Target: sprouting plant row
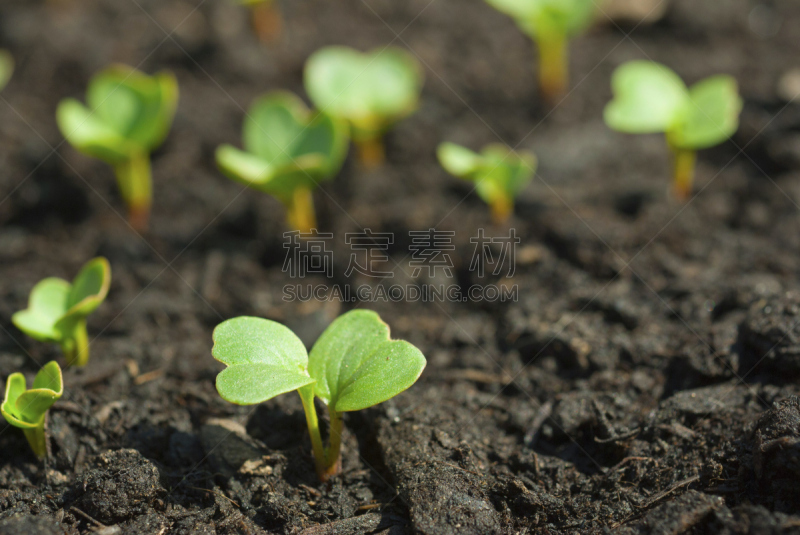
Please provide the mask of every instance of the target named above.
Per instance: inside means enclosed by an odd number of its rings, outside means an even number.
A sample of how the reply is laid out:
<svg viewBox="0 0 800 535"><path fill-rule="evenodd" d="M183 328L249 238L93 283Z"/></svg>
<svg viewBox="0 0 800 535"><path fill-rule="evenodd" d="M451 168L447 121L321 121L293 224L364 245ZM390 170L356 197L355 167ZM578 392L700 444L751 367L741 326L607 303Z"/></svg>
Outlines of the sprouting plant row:
<svg viewBox="0 0 800 535"><path fill-rule="evenodd" d="M414 58L402 50L390 49L363 54L344 47L328 47L317 52L306 62L305 89L318 111L310 111L299 97L283 91L261 96L252 106L243 125L243 150L225 144L215 152L218 166L230 178L274 196L286 206L289 225L304 231L316 226L311 193L319 183L335 177L345 160L349 139L355 143L365 166L380 165L384 157L381 137L392 125L417 109L423 82L422 70ZM304 407L318 476L324 481L340 469L342 413L367 408L397 395L417 381L426 364L424 356L410 343L390 339L388 326L372 311L352 311L330 325L308 354L300 340L283 325L259 318L241 317L225 321L215 329L213 356L228 366L217 378L217 389L223 398L237 404L257 403L297 389ZM96 75L89 84L85 105L71 98L60 103L56 119L66 138L80 151L112 165L133 226L146 228L152 201L150 153L166 139L177 105L179 87L169 72L150 76L125 66L114 66ZM664 133L675 158L674 193L685 200L691 193L696 151L722 142L736 131L742 103L732 77L714 76L689 88L667 66L635 60L618 68L612 77L613 101L606 107L604 119L611 128L630 133ZM103 302L110 286L110 266L103 257L89 261L71 283L54 277L43 280L31 291L28 307L11 318L19 329L40 341L60 344L68 364L86 365L90 352L85 318ZM567 41L588 26L596 9L595 0L486 0L510 16L538 43L541 94L552 103L567 89ZM477 194L489 204L494 220L504 222L513 210L514 199L535 173L536 156L494 144L477 153L453 143L442 143L436 152L441 164L452 175L475 182ZM8 422L23 429L35 454L47 455L44 427L47 410L63 393L62 371L55 361L42 367L29 391L21 373L10 375L0 411ZM317 398L327 405L331 420L328 447L324 445L313 399ZM0 90L14 69L10 55L0 52ZM268 21L271 0L241 0L264 10L253 23Z"/></svg>
<svg viewBox="0 0 800 535"><path fill-rule="evenodd" d="M259 97L246 115L242 135L243 150L226 144L216 150L217 165L227 177L277 198L285 207L289 227L306 232L317 225L311 192L321 183L332 179L342 168L350 139L357 145L362 163L368 168L380 165L384 159L382 136L393 124L417 110L424 76L417 59L401 49L387 48L364 54L346 47L336 46L319 49L306 61L305 90L318 110L310 111L298 96L280 90ZM166 139L177 106L178 90L176 78L167 72L149 76L127 66L115 65L95 75L89 83L85 105L73 99L64 99L57 109L57 123L68 141L83 153L107 162L114 169L122 197L128 206L130 224L141 231L146 228L152 201L150 153ZM613 101L606 107L604 119L611 128L626 133L664 133L674 157L673 192L682 201L691 196L697 150L721 143L736 131L742 104L734 78L714 75L689 89L672 70L655 62L633 61L618 68L612 76ZM511 16L538 45L542 97L554 103L568 87L568 41L588 27L597 12L597 0L486 0L490 5ZM536 156L493 143L478 153L451 143L444 143L436 150L441 165L452 175L475 182L475 191L490 207L494 222L504 223L513 211L514 199L536 174ZM7 54L0 54L0 89L14 65ZM255 9L275 10L269 0L241 0Z"/></svg>

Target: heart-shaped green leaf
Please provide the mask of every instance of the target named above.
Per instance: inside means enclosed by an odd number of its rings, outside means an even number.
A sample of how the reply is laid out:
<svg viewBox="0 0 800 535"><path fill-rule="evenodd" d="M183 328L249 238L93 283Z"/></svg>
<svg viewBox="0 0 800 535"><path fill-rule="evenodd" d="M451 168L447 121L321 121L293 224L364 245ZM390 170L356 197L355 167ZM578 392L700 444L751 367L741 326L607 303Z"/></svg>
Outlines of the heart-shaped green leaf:
<svg viewBox="0 0 800 535"><path fill-rule="evenodd" d="M412 113L417 109L423 82L422 68L414 57L403 50L395 48L378 49L365 54L350 48L341 46L330 46L318 50L306 61L304 82L306 91L316 107L324 112L345 119L351 124L353 137L357 139L371 139L379 136L394 123Z"/></svg>
<svg viewBox="0 0 800 535"><path fill-rule="evenodd" d="M739 127L739 117L743 104L738 92L737 82L734 78L726 75L717 75L701 81L691 87L689 93L690 102L682 120L669 134L669 143L676 148L697 150L717 145L732 136Z"/></svg>
<svg viewBox="0 0 800 535"><path fill-rule="evenodd" d="M414 384L427 363L421 352L410 343L399 340L390 340L388 327L375 312L364 310L355 310L340 316L325 331L313 347L309 357L309 372L316 380L315 394L331 406L336 412L354 411L369 407L390 399Z"/></svg>
<svg viewBox="0 0 800 535"><path fill-rule="evenodd" d="M313 189L322 181L330 179L339 171L346 155L348 139L346 123L325 114L313 114L297 96L287 92L273 92L258 99L251 108L244 123L243 132L244 152L227 144L218 148L216 154L218 166L229 178L272 195L286 203L290 200L294 190L299 187Z"/></svg>
<svg viewBox="0 0 800 535"><path fill-rule="evenodd" d="M7 50L0 50L0 90L2 90L8 83L12 75L14 68L14 61L12 56Z"/></svg>
<svg viewBox="0 0 800 535"><path fill-rule="evenodd" d="M615 97L605 108L604 117L606 122L612 129L628 133L649 133L666 132L679 123L689 103L689 93L684 83L676 73L664 65L647 61L631 61L620 66L612 75L612 89Z"/></svg>
<svg viewBox="0 0 800 535"><path fill-rule="evenodd" d="M214 345L212 351L214 358L229 366L217 376L216 387L222 398L233 403L244 405L260 403L280 394L292 391L315 382L308 374L308 356L304 345L290 329L274 321L252 317L238 317L225 321L216 327L213 334Z"/></svg>
<svg viewBox="0 0 800 535"><path fill-rule="evenodd" d="M110 265L104 257L98 257L86 263L71 284L59 278L48 278L41 281L31 291L28 308L12 315L12 321L19 329L35 339L45 342L59 343L72 336L76 323L84 319L103 302L108 292L111 278Z"/></svg>
<svg viewBox="0 0 800 535"><path fill-rule="evenodd" d="M583 31L592 21L598 9L597 4L598 0L486 0L492 7L512 17L524 32L532 37L545 39L556 36L570 37Z"/></svg>
<svg viewBox="0 0 800 535"><path fill-rule="evenodd" d="M55 361L51 361L41 368L34 380L32 390L26 390L26 384L25 377L20 373L15 373L9 376L7 380L5 396L0 410L7 421L12 425L25 429L33 429L41 426L46 412L63 394L63 383L61 369Z"/></svg>
<svg viewBox="0 0 800 535"><path fill-rule="evenodd" d="M58 125L66 139L81 152L104 161L112 165L117 165L137 154L148 153L161 144L169 131L176 109L178 97L177 81L171 73L161 73L150 76L125 65L115 65L95 75L91 80L87 92L87 107L73 99L65 99L59 105L56 116Z"/></svg>

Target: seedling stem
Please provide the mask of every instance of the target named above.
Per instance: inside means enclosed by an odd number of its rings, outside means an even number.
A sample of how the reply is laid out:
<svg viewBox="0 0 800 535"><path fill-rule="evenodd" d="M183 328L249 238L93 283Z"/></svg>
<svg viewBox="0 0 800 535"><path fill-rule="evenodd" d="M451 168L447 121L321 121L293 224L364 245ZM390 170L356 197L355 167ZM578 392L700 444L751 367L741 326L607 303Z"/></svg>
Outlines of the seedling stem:
<svg viewBox="0 0 800 535"><path fill-rule="evenodd" d="M298 230L302 233L308 233L317 226L314 206L312 192L310 188L302 187L298 187L293 190L290 203L286 205L287 213L287 220L291 228Z"/></svg>
<svg viewBox="0 0 800 535"><path fill-rule="evenodd" d="M568 41L565 35L550 35L546 37L543 36L537 39L537 47L539 51L539 72L540 88L543 98L552 105L556 104L561 96L565 93L569 83L568 63L569 59Z"/></svg>
<svg viewBox="0 0 800 535"><path fill-rule="evenodd" d="M279 10L276 6L274 0L266 0L251 6L251 21L254 32L262 43L270 43L275 41L281 36L283 23L281 14Z"/></svg>
<svg viewBox="0 0 800 535"><path fill-rule="evenodd" d="M76 321L73 333L74 337L65 339L62 343L61 347L68 365L83 367L88 363L89 355L89 345L86 318Z"/></svg>
<svg viewBox="0 0 800 535"><path fill-rule="evenodd" d="M298 389L303 405L315 460L315 466L318 477L322 481L326 481L340 471L340 460L341 438L343 427L343 421L342 414L335 411L329 407L329 412L331 423L329 433L329 447L325 448L320 431L318 419L314 403L314 396L313 385Z"/></svg>
<svg viewBox="0 0 800 535"><path fill-rule="evenodd" d="M133 228L139 231L145 231L147 227L152 199L152 179L150 159L148 154L142 153L137 153L130 158L115 166L115 171L122 196L128 208L128 214L129 222Z"/></svg>
<svg viewBox="0 0 800 535"><path fill-rule="evenodd" d="M489 206L493 222L497 225L501 225L507 222L513 211L513 200L505 196L499 195L493 199Z"/></svg>
<svg viewBox="0 0 800 535"><path fill-rule="evenodd" d="M35 455L40 459L47 458L47 444L45 436L45 428L44 430L46 414L42 416L41 420L35 427L23 429L23 432L31 447Z"/></svg>
<svg viewBox="0 0 800 535"><path fill-rule="evenodd" d="M373 138L355 139L354 141L358 148L359 159L364 168L369 169L375 169L383 165L385 161L385 148L381 137L371 137Z"/></svg>
<svg viewBox="0 0 800 535"><path fill-rule="evenodd" d="M694 150L675 147L671 146L674 157L674 174L673 191L676 198L683 202L687 201L691 196L692 192L697 154Z"/></svg>

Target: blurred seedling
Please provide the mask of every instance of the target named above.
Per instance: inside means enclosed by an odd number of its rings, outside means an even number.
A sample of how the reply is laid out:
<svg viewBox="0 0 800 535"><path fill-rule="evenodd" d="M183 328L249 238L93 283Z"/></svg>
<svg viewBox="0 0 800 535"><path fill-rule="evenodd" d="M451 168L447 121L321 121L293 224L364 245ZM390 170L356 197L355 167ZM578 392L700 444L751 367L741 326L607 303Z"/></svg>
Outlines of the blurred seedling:
<svg viewBox="0 0 800 535"><path fill-rule="evenodd" d="M283 23L281 13L276 0L237 0L238 3L249 8L253 31L262 43L268 43L276 41L281 35Z"/></svg>
<svg viewBox="0 0 800 535"><path fill-rule="evenodd" d="M47 411L63 395L63 385L61 369L55 361L51 361L41 368L34 378L32 389L27 390L26 380L24 374L18 372L10 375L7 380L5 394L0 410L3 416L9 424L22 429L30 445L37 457L44 459L47 455L47 446L45 434L45 423Z"/></svg>
<svg viewBox="0 0 800 535"><path fill-rule="evenodd" d="M63 279L54 277L44 279L35 285L30 294L28 308L13 314L12 321L16 327L29 336L42 342L60 344L68 365L83 366L87 364L89 357L89 343L86 322L87 316L93 312L105 299L109 289L111 278L110 265L104 257L97 257L86 263L71 284Z"/></svg>
<svg viewBox="0 0 800 535"><path fill-rule="evenodd" d="M243 126L243 151L229 145L221 145L216 152L217 164L226 176L245 185L274 196L286 207L288 224L292 229L307 232L316 227L316 221L312 193L319 183L333 178L340 170L347 152L348 140L346 123L332 116L311 112L299 97L291 93L279 91L263 95L251 106Z"/></svg>
<svg viewBox="0 0 800 535"><path fill-rule="evenodd" d="M125 65L115 65L95 75L90 81L86 96L87 107L72 98L62 100L57 109L57 121L62 134L80 152L108 163L114 168L122 198L127 205L130 224L137 230L147 229L152 200L152 183L150 153L162 143L168 134L176 109L178 97L177 81L171 73L164 72L150 76Z"/></svg>
<svg viewBox="0 0 800 535"><path fill-rule="evenodd" d="M539 81L542 98L554 105L566 91L569 85L569 41L587 29L593 21L601 0L485 0L495 9L512 17L520 29L536 43L539 54Z"/></svg>
<svg viewBox="0 0 800 535"><path fill-rule="evenodd" d="M239 405L257 404L281 394L298 390L304 409L318 476L323 482L341 470L340 456L343 413L368 408L398 395L416 382L426 365L426 360L420 351L407 341L389 339L389 328L376 313L368 310L354 310L339 317L322 333L309 354L300 339L288 328L274 321L252 317L240 317L228 320L217 326L213 334L213 357L228 366L217 376L216 385L221 398ZM327 448L323 443L314 402L316 396L327 405L330 417L329 442Z"/></svg>
<svg viewBox="0 0 800 535"><path fill-rule="evenodd" d="M614 73L611 81L614 98L605 108L604 117L608 127L621 132L635 134L664 133L674 158L673 192L678 199L684 201L692 195L697 150L708 148L723 142L736 132L743 103L739 95L736 79L727 75L718 75L707 78L688 88L677 74L666 66L651 61L631 61L619 67Z"/></svg>
<svg viewBox="0 0 800 535"><path fill-rule="evenodd" d="M12 56L7 50L0 50L0 91L4 88L10 80L14 70L14 61Z"/></svg>
<svg viewBox="0 0 800 535"><path fill-rule="evenodd" d="M418 108L424 78L422 68L414 57L403 50L395 48L384 48L365 53L344 46L329 46L316 51L306 62L304 80L306 92L316 107L326 113L342 118L350 124L351 136L359 151L359 159L366 168L373 168L382 164L385 158L385 151L382 139L384 133L398 121L411 114Z"/></svg>
<svg viewBox="0 0 800 535"><path fill-rule="evenodd" d="M535 155L527 152L516 153L506 146L499 144L492 144L485 146L481 153L477 153L457 144L446 142L439 145L437 152L438 159L443 168L453 176L474 182L477 193L490 207L492 218L496 224L504 224L513 212L514 200L519 193L531 180L535 173L537 162Z"/></svg>

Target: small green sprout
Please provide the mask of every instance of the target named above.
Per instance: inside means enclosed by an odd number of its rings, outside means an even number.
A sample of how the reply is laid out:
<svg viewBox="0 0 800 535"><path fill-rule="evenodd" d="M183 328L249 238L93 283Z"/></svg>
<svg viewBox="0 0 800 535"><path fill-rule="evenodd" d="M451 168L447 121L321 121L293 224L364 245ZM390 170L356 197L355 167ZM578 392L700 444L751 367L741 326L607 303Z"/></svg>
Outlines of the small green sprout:
<svg viewBox="0 0 800 535"><path fill-rule="evenodd" d="M329 46L316 51L306 62L304 80L306 92L317 108L350 122L352 139L359 149L360 160L368 169L382 164L385 158L382 136L395 123L414 112L418 107L424 77L420 64L412 55L401 49L385 48L365 53L343 46Z"/></svg>
<svg viewBox="0 0 800 535"><path fill-rule="evenodd" d="M8 83L13 73L14 67L14 61L12 56L7 50L0 50L0 90L2 90Z"/></svg>
<svg viewBox="0 0 800 535"><path fill-rule="evenodd" d="M286 207L288 223L292 229L307 232L316 227L316 219L313 205L312 192L319 182L331 179L340 170L346 155L348 142L347 125L343 121L328 115L311 112L297 96L291 93L279 91L261 96L251 107L243 125L243 136L244 152L229 145L222 145L215 151L218 167L231 179L276 197Z"/></svg>
<svg viewBox="0 0 800 535"><path fill-rule="evenodd" d="M259 40L263 43L269 43L277 40L280 36L282 29L282 17L276 0L237 0L237 3L247 7L250 11L252 28Z"/></svg>
<svg viewBox="0 0 800 535"><path fill-rule="evenodd" d="M63 394L63 385L61 369L55 361L51 361L41 368L35 377L31 390L26 389L26 380L23 374L18 372L10 375L7 380L5 394L0 410L3 416L9 424L22 429L30 445L37 457L42 458L47 457L47 447L44 429L46 414L49 409Z"/></svg>
<svg viewBox="0 0 800 535"><path fill-rule="evenodd" d="M610 128L623 132L636 134L651 133L665 133L668 144L674 155L674 175L673 190L678 199L687 201L692 192L697 150L711 147L724 141L736 132L743 103L739 94L736 80L732 76L720 75L709 77L688 88L676 73L664 65L648 61L631 61L617 68L612 77L613 100L606 106L604 114L605 121Z"/></svg>
<svg viewBox="0 0 800 535"><path fill-rule="evenodd" d="M309 354L300 339L286 327L274 321L252 317L240 317L228 320L217 326L213 334L213 357L228 366L217 376L216 387L223 399L239 405L257 404L281 394L297 390L304 408L318 476L323 482L340 471L340 453L343 413L367 408L392 398L415 384L427 363L421 351L406 341L389 339L389 328L374 311L356 310L340 316L322 334ZM323 445L314 400L315 395L327 404L330 417L329 447Z"/></svg>
<svg viewBox="0 0 800 535"><path fill-rule="evenodd" d="M513 211L514 200L518 194L530 181L535 174L537 159L533 154L526 152L516 153L503 144L488 144L480 154L453 143L446 142L439 145L437 153L440 164L451 175L474 182L478 195L489 205L493 219L496 224L505 223Z"/></svg>
<svg viewBox="0 0 800 535"><path fill-rule="evenodd" d="M95 75L90 81L86 97L88 107L71 98L62 100L58 107L56 117L61 132L76 149L87 155L104 161L114 168L122 198L127 205L130 223L136 230L146 230L152 201L152 183L150 153L163 142L169 131L176 109L178 97L177 81L171 73L164 72L150 76L125 65L114 65Z"/></svg>
<svg viewBox="0 0 800 535"><path fill-rule="evenodd" d="M104 257L97 257L86 263L71 284L63 279L53 277L44 279L35 285L30 294L28 308L13 314L12 321L17 328L33 338L43 342L60 344L68 365L83 366L87 364L89 356L89 343L86 322L86 318L104 301L109 289L111 278L110 265Z"/></svg>
<svg viewBox="0 0 800 535"><path fill-rule="evenodd" d="M542 95L549 103L555 103L565 93L569 83L569 63L568 44L570 39L584 31L594 19L600 0L485 0L494 8L512 17L522 31L536 42L539 53L539 82Z"/></svg>

